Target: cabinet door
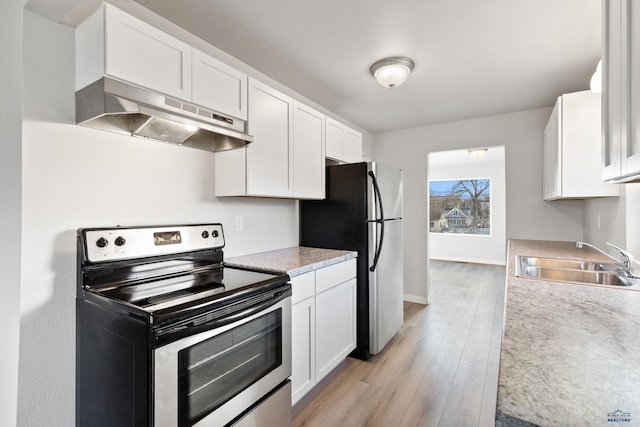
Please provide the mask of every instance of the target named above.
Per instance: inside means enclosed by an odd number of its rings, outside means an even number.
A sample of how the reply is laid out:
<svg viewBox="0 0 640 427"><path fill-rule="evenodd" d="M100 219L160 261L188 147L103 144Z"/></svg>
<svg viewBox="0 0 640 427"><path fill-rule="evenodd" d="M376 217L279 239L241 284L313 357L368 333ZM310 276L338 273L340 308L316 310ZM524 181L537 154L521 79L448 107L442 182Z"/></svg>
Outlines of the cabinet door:
<svg viewBox="0 0 640 427"><path fill-rule="evenodd" d="M630 109L628 130L629 134L626 143L622 147L622 160L623 158L622 171L622 175L632 175L640 173L640 63L640 4L634 0L625 0L627 18L624 25L628 25L626 45L626 53L628 57L626 73L629 77L630 88L627 92L630 97L629 107Z"/></svg>
<svg viewBox="0 0 640 427"><path fill-rule="evenodd" d="M253 135L255 141L248 145L246 150L247 154L247 195L283 197L291 197L293 193L293 177L291 172L293 160L292 151L292 99L262 83L250 78L249 83L249 133Z"/></svg>
<svg viewBox="0 0 640 427"><path fill-rule="evenodd" d="M362 162L362 134L328 117L326 118L326 157L348 163Z"/></svg>
<svg viewBox="0 0 640 427"><path fill-rule="evenodd" d="M343 125L340 123L328 117L326 119L326 157L334 159L339 160L343 158Z"/></svg>
<svg viewBox="0 0 640 427"><path fill-rule="evenodd" d="M320 381L346 357L356 346L356 280L355 278L316 295L316 381Z"/></svg>
<svg viewBox="0 0 640 427"><path fill-rule="evenodd" d="M292 403L296 403L310 390L316 385L315 364L315 306L313 297L292 305L292 373L291 377L292 385Z"/></svg>
<svg viewBox="0 0 640 427"><path fill-rule="evenodd" d="M193 48L193 79L192 84L193 102L202 106L243 120L247 120L247 75L198 50Z"/></svg>
<svg viewBox="0 0 640 427"><path fill-rule="evenodd" d="M158 91L165 94L185 100L191 100L191 47L144 22L106 3L105 6L105 74Z"/></svg>
<svg viewBox="0 0 640 427"><path fill-rule="evenodd" d="M561 153L560 149L561 127L560 117L562 109L562 98L559 96L544 131L543 150L543 198L546 200L551 200L561 195Z"/></svg>
<svg viewBox="0 0 640 427"><path fill-rule="evenodd" d="M622 48L623 32L622 8L624 0L608 0L603 2L603 13L605 29L603 43L603 56L602 63L603 79L602 106L603 122L602 179L606 180L621 176L621 154L620 150L622 142L626 137L624 128L622 111L624 94L623 89L623 52Z"/></svg>
<svg viewBox="0 0 640 427"><path fill-rule="evenodd" d="M294 198L306 198L323 199L325 195L325 146L324 142L325 122L325 115L294 100L293 137L293 172Z"/></svg>
<svg viewBox="0 0 640 427"><path fill-rule="evenodd" d="M345 128L343 140L343 145L344 157L347 162L353 163L362 162L362 134L359 132L349 128Z"/></svg>

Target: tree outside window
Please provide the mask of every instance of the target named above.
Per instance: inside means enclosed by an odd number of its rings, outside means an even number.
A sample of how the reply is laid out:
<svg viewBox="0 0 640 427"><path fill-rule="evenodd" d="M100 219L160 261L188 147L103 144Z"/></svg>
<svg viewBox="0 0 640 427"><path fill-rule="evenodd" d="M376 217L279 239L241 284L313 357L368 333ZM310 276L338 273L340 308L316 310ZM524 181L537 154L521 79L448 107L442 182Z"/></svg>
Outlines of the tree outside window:
<svg viewBox="0 0 640 427"><path fill-rule="evenodd" d="M490 189L491 179L466 179L464 180L430 181L429 185L430 197L430 232L437 233L462 234L490 235L491 223Z"/></svg>

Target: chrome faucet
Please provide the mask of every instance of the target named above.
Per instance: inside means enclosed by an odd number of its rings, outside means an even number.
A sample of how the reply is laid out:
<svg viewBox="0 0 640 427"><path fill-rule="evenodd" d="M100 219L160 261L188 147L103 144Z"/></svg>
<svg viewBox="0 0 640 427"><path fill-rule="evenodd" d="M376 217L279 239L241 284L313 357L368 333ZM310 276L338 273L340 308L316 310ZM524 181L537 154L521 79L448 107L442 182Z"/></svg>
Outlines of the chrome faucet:
<svg viewBox="0 0 640 427"><path fill-rule="evenodd" d="M581 248L585 245L595 250L613 260L619 265L622 271L627 277L632 278L638 278L634 274L632 270L632 264L634 260L633 255L627 251L620 248L608 242L606 242L607 245L617 250L620 255L621 261L601 250L595 246L585 242L579 241L575 243L577 248Z"/></svg>

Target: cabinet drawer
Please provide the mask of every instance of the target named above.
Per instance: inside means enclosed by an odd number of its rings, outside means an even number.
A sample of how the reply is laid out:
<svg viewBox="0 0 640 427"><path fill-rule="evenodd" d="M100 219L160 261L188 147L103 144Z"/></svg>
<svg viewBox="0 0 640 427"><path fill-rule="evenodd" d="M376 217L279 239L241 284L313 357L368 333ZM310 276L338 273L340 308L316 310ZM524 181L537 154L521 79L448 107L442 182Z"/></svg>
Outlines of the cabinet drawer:
<svg viewBox="0 0 640 427"><path fill-rule="evenodd" d="M342 283L352 278L356 277L356 258L344 262L320 269L316 271L316 292L319 293Z"/></svg>
<svg viewBox="0 0 640 427"><path fill-rule="evenodd" d="M314 296L315 292L315 272L312 271L307 273L291 278L292 290L292 304L295 304L308 298Z"/></svg>

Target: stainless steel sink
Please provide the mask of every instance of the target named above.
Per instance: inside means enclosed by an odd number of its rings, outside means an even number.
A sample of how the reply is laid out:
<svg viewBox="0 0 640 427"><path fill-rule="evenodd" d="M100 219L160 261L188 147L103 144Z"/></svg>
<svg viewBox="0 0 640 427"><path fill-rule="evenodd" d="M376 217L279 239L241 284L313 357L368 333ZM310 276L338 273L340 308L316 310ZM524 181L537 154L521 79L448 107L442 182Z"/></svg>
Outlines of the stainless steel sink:
<svg viewBox="0 0 640 427"><path fill-rule="evenodd" d="M523 267L532 266L536 267L580 270L597 271L609 271L617 269L615 265L576 260L552 258L522 256L518 256L519 264Z"/></svg>
<svg viewBox="0 0 640 427"><path fill-rule="evenodd" d="M575 282L591 284L618 286L630 286L631 284L624 277L619 275L614 272L599 271L579 270L566 269L549 267L536 267L528 266L523 269L521 276L536 278L545 280L567 282Z"/></svg>
<svg viewBox="0 0 640 427"><path fill-rule="evenodd" d="M536 257L522 256L518 256L516 261L516 275L520 277L525 277L553 281L613 286L633 286L637 284L631 279L627 278L624 274L619 272L616 265L576 260Z"/></svg>

